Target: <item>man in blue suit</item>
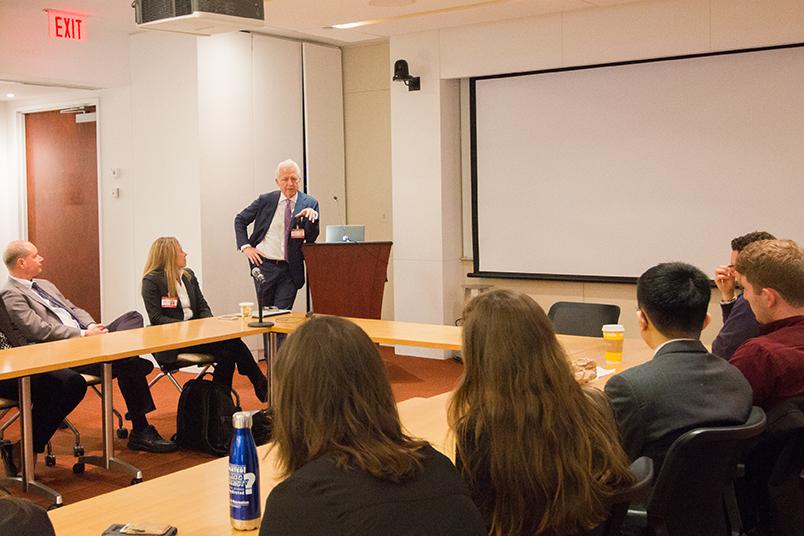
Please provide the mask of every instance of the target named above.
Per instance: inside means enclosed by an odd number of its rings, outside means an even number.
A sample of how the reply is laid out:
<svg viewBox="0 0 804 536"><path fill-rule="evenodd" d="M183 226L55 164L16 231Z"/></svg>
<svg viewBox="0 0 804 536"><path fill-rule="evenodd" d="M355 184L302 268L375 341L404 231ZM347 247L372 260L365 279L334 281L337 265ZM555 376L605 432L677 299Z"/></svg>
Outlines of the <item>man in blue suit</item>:
<svg viewBox="0 0 804 536"><path fill-rule="evenodd" d="M305 283L302 247L304 242L314 243L319 233L318 201L300 191L301 169L293 160L285 160L277 168L275 181L280 190L260 195L255 201L237 215L235 219L235 232L238 247L250 261L250 270L257 265L266 280L263 289L263 306L273 306L282 309L290 309L293 305L297 291ZM254 222L252 233L248 235L247 226Z"/></svg>

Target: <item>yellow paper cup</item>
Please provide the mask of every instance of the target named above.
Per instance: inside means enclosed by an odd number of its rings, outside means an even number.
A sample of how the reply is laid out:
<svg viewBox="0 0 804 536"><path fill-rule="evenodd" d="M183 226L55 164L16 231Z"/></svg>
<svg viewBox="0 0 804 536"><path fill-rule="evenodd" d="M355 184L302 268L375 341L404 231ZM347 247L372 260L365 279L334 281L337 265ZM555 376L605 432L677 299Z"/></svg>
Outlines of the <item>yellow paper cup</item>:
<svg viewBox="0 0 804 536"><path fill-rule="evenodd" d="M608 363L621 363L622 359L624 328L622 325L609 324L602 327L603 336L605 340L605 358Z"/></svg>

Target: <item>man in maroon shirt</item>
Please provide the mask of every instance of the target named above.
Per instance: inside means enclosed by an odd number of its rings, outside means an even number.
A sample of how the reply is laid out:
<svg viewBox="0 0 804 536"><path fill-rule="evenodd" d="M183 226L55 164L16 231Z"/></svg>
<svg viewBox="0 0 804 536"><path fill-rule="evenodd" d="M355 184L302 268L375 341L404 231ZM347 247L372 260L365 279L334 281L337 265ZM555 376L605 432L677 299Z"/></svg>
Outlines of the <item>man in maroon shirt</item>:
<svg viewBox="0 0 804 536"><path fill-rule="evenodd" d="M738 348L730 360L744 375L752 387L754 404L767 410L780 402L790 398L804 395L804 250L791 240L765 240L749 244L738 255L734 266L741 284L745 290L744 295L760 324L758 337L748 340Z"/></svg>

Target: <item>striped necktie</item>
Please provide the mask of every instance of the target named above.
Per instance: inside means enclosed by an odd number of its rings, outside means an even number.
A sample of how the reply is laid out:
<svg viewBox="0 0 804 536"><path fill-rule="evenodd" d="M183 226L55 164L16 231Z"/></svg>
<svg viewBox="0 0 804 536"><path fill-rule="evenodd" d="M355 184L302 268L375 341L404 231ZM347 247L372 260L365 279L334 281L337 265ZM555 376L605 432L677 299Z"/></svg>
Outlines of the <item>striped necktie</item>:
<svg viewBox="0 0 804 536"><path fill-rule="evenodd" d="M57 299L51 295L39 286L37 282L32 282L32 286L33 290L43 298L47 300L53 304L67 311L78 324L81 329L85 330L87 327L75 314L72 310Z"/></svg>

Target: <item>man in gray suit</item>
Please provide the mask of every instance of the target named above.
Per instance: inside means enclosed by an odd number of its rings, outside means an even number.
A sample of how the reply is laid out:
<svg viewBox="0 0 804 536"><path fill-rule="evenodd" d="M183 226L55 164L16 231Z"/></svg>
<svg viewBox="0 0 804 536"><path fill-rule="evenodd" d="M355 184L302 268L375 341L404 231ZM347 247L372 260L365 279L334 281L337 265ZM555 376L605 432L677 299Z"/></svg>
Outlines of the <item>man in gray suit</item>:
<svg viewBox="0 0 804 536"><path fill-rule="evenodd" d="M699 339L701 331L709 324L711 318L707 311L711 294L708 278L701 270L685 263L664 263L651 268L640 277L637 285L638 321L642 338L655 352L652 360L611 377L604 388L614 407L622 446L632 461L641 456L652 457L657 475L672 442L688 430L704 426L740 424L747 420L752 406L751 387L740 372L731 364L707 351Z"/></svg>
<svg viewBox="0 0 804 536"><path fill-rule="evenodd" d="M3 254L3 260L10 274L7 282L0 290L0 294L11 319L28 342L35 343L60 340L79 337L103 335L110 332L143 327L143 317L135 311L128 312L107 326L98 323L85 311L77 307L61 294L57 287L45 279L33 279L41 273L43 259L34 245L24 241L14 241L7 246ZM112 371L128 408L128 415L132 422L132 429L128 443L129 449L153 452L173 452L177 447L174 442L163 439L146 418L146 414L155 409L146 376L154 368L150 362L136 356L112 362ZM100 375L99 364L74 368L76 372Z"/></svg>

